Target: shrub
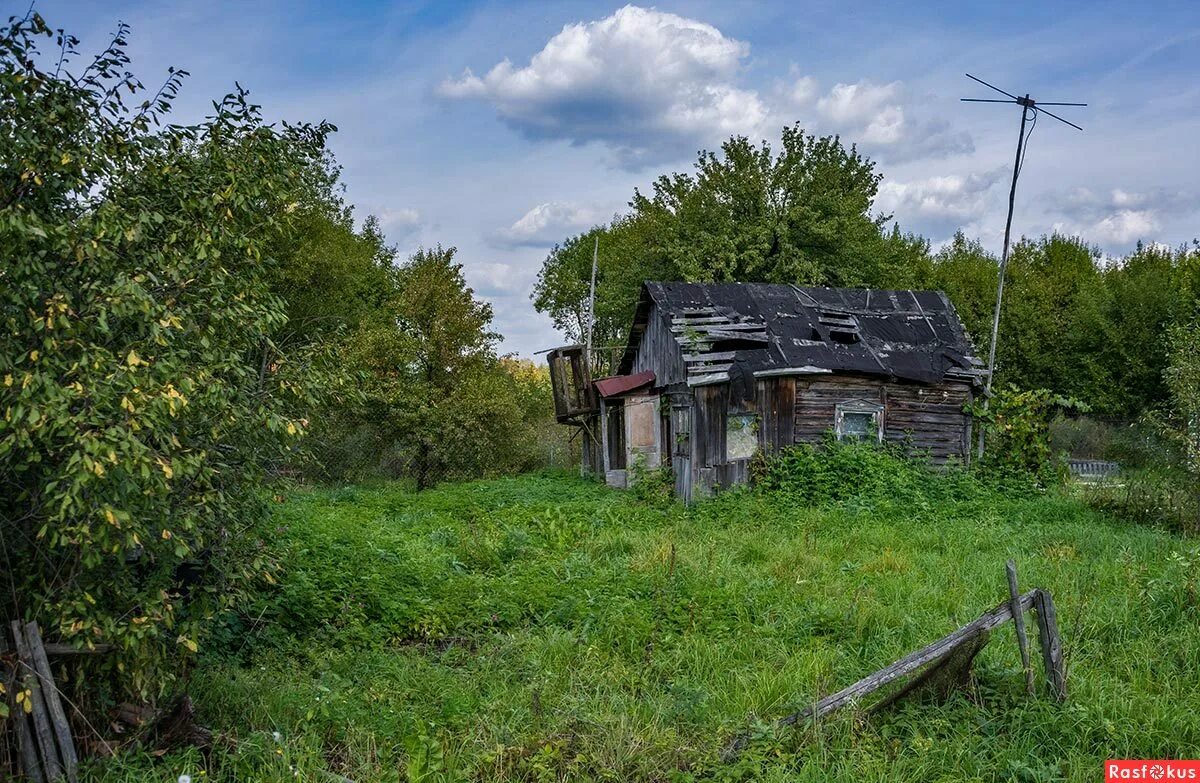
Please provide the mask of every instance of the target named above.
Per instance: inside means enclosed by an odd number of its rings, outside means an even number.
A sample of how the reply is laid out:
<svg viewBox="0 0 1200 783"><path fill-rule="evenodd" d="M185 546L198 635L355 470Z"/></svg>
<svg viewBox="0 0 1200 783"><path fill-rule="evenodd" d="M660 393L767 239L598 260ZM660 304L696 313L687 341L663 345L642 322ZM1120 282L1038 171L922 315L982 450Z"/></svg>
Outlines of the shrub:
<svg viewBox="0 0 1200 783"><path fill-rule="evenodd" d="M111 642L119 652L106 658L122 690L148 696L169 687L179 659L195 653L207 618L234 599L250 580L269 577L270 560L253 530L261 508L256 490L265 465L281 457L304 425L286 416L288 398L307 392L299 383L282 388L269 335L283 323L283 304L267 290L265 248L288 225L291 200L305 167L320 156L329 126L267 126L243 91L225 98L202 126L157 128L185 74L173 71L157 95L131 110L122 98L143 88L126 70L125 28L77 78L61 66L74 55L75 40L59 32L62 60L41 69L38 42L54 33L33 13L0 30L0 241L6 252L0 274L0 539L5 585L3 616L39 620L48 636L79 646Z"/></svg>
<svg viewBox="0 0 1200 783"><path fill-rule="evenodd" d="M821 445L800 444L783 450L778 455L757 459L752 468L752 480L756 490L768 492L785 492L813 505L851 501L869 501L881 504L903 504L968 499L986 495L990 490L960 466L951 464L938 471L922 460L905 456L897 446L854 441L837 441L830 437Z"/></svg>
<svg viewBox="0 0 1200 783"><path fill-rule="evenodd" d="M1046 389L1022 390L1010 384L994 391L986 406L980 401L971 406L969 412L975 417L975 425L984 432L985 454L977 466L981 471L992 475L993 479L1005 482L1029 480L1041 487L1063 484L1067 476L1066 466L1051 447L1051 418L1064 409L1087 410L1083 403L1054 393Z"/></svg>

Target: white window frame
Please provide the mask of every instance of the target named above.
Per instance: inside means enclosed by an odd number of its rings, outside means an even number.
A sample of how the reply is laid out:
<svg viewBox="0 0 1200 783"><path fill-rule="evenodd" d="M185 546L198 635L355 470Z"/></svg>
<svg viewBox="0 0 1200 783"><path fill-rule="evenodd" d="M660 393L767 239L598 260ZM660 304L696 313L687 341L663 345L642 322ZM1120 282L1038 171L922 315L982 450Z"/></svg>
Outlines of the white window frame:
<svg viewBox="0 0 1200 783"><path fill-rule="evenodd" d="M862 399L854 399L836 403L834 429L837 440L841 441L848 436L843 427L844 416L848 414L867 415L871 416L877 442L882 443L884 426L883 417L883 405L874 401Z"/></svg>

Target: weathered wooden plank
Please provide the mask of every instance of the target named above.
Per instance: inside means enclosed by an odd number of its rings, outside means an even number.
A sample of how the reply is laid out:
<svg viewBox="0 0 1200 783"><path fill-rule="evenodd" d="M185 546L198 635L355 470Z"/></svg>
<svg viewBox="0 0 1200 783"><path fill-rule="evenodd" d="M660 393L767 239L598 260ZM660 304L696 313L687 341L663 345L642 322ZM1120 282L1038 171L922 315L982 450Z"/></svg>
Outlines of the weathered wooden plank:
<svg viewBox="0 0 1200 783"><path fill-rule="evenodd" d="M31 721L31 716L25 714L21 708L15 704L15 699L10 708L14 717L17 736L18 749L23 773L33 783L44 783L45 779L36 747L36 742L30 725Z"/></svg>
<svg viewBox="0 0 1200 783"><path fill-rule="evenodd" d="M1038 589L1035 607L1039 628L1039 638L1046 670L1046 675L1052 695L1060 702L1066 700L1067 692L1065 664L1057 621L1056 611L1052 596L1047 591Z"/></svg>
<svg viewBox="0 0 1200 783"><path fill-rule="evenodd" d="M16 737L19 766L26 778L37 783L45 783L30 724L30 718L16 702L19 663L15 663L12 667L8 667L0 672L7 696L10 718ZM4 626L0 626L0 654L7 654L11 649L15 654L15 647L10 646L7 640L8 632Z"/></svg>
<svg viewBox="0 0 1200 783"><path fill-rule="evenodd" d="M1013 615L1012 602L1006 601L987 613L936 641L867 676L839 691L823 698L814 705L777 720L779 726L789 726L808 719L818 720L898 679L913 673L945 656L957 647L982 632L989 631L1012 619ZM1032 590L1018 598L1018 605L1023 612L1031 607L1040 591ZM734 752L744 747L747 741L746 735L742 735L731 746L730 750Z"/></svg>
<svg viewBox="0 0 1200 783"><path fill-rule="evenodd" d="M78 783L78 758L65 712L53 676L37 623L29 621L24 628L25 638L30 650L35 670L40 682L42 693L47 705L49 716L59 751L69 783Z"/></svg>
<svg viewBox="0 0 1200 783"><path fill-rule="evenodd" d="M1029 696L1034 695L1034 677L1031 665L1028 641L1025 627L1024 614L1019 605L1019 593L1016 566L1015 562L1009 558L1006 564L1006 571L1010 594L1010 601L1022 664L1026 680L1026 689Z"/></svg>
<svg viewBox="0 0 1200 783"><path fill-rule="evenodd" d="M31 713L33 734L38 748L38 753L47 780L53 782L63 778L64 770L60 759L41 686L38 679L29 647L26 641L19 621L11 621L12 637L18 652L19 686L28 692L32 708Z"/></svg>
<svg viewBox="0 0 1200 783"><path fill-rule="evenodd" d="M709 352L690 354L684 354L683 358L686 363L713 361L728 361L733 360L736 356L736 351L724 351L722 352Z"/></svg>

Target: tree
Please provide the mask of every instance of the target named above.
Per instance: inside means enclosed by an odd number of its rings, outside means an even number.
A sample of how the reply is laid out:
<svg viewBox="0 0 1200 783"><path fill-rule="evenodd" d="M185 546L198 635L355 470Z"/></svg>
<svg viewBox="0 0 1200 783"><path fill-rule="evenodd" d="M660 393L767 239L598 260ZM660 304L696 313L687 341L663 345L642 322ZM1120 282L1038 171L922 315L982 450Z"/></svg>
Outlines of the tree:
<svg viewBox="0 0 1200 783"><path fill-rule="evenodd" d="M744 137L734 137L722 145L721 155L703 151L696 162L694 175L675 174L658 178L649 197L636 190L631 205L635 215L651 222L653 251L676 266L682 279L693 281L746 281L841 285L860 285L881 275L873 267L885 217L869 215L880 179L872 164L852 148L846 151L837 137L815 137L794 126L783 128L781 150L775 155L767 143L757 146Z"/></svg>
<svg viewBox="0 0 1200 783"><path fill-rule="evenodd" d="M455 249L439 247L417 251L405 264L393 270L391 294L380 312L360 330L348 348L347 361L364 374L366 415L379 424L378 439L391 456L387 472L412 478L419 490L444 480L492 475L512 469L515 461L512 444L520 439L523 417L511 376L505 371L495 351L500 336L491 330L491 306L477 300L465 280L461 265L454 261Z"/></svg>
<svg viewBox="0 0 1200 783"><path fill-rule="evenodd" d="M270 247L287 231L303 174L321 154L331 125L265 125L243 90L214 103L213 116L201 125L158 127L185 75L174 71L156 95L131 109L123 101L143 88L127 71L125 28L120 26L110 45L77 75L69 73L77 41L59 31L55 47L63 56L43 70L37 44L56 35L32 12L0 31L0 243L7 257L0 275L0 550L3 559L5 617L37 619L51 636L79 647L111 642L119 652L107 659L122 690L149 696L168 688L181 659L194 654L209 619L253 580L270 577L270 557L253 533L262 511L257 492L264 467L282 457L304 427L286 414L308 388L278 382L271 338L285 323L285 304L269 289ZM185 588L179 577L190 568L196 578Z"/></svg>
<svg viewBox="0 0 1200 783"><path fill-rule="evenodd" d="M911 265L928 254L924 240L895 230L887 235L882 230L889 217L870 213L880 179L872 163L834 137L813 137L796 126L783 128L780 152L774 153L768 144L756 145L744 137L734 137L722 145L720 154L702 151L692 173L659 176L648 196L635 190L629 214L556 245L543 263L533 302L573 339L582 339L589 287L593 241L600 237L600 264L596 300L596 344L623 344L642 281L653 279L695 281L757 281L808 285L879 286L912 279Z"/></svg>

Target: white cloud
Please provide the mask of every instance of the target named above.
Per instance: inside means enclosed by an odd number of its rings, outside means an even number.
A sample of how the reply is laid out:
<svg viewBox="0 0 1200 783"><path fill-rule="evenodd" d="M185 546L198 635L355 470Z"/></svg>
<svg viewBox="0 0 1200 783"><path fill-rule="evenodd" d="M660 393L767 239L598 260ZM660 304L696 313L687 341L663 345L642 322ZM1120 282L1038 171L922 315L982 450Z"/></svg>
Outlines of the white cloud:
<svg viewBox="0 0 1200 783"><path fill-rule="evenodd" d="M1126 245L1140 239L1146 239L1161 228L1161 224L1154 212L1146 210L1123 209L1097 222L1084 232L1082 236L1120 245Z"/></svg>
<svg viewBox="0 0 1200 783"><path fill-rule="evenodd" d="M939 157L974 151L973 141L967 132L954 130L946 121L924 117L920 99L900 81L880 84L867 80L850 83L837 83L822 95L813 77L803 76L784 86L777 94L780 106L776 111L798 113L810 127L822 133L836 133L873 156L890 163L903 162L923 157Z"/></svg>
<svg viewBox="0 0 1200 783"><path fill-rule="evenodd" d="M1196 200L1193 194L1161 188L1138 191L1121 188L1102 191L1079 187L1064 195L1051 193L1044 196L1043 201L1052 205L1063 217L1054 227L1069 233L1073 233L1115 248L1127 248L1139 240L1148 241L1161 232L1169 219L1184 215L1193 209Z"/></svg>
<svg viewBox="0 0 1200 783"><path fill-rule="evenodd" d="M494 238L497 244L512 247L547 247L573 233L584 230L604 220L608 215L594 208L563 202L548 202L536 205L510 226L497 232Z"/></svg>
<svg viewBox="0 0 1200 783"><path fill-rule="evenodd" d="M974 224L986 215L994 200L993 187L1004 179L1005 169L998 169L982 174L937 176L908 182L885 181L880 187L875 206L885 212L891 212L901 224L907 228L918 227L922 232L945 236L954 230Z"/></svg>
<svg viewBox="0 0 1200 783"><path fill-rule="evenodd" d="M632 166L662 158L678 157L683 150L733 134L755 132L767 118L768 110L756 92L739 87L736 81L749 48L746 43L727 37L712 25L653 9L628 6L601 20L567 25L521 68L506 59L480 77L468 70L459 79L443 81L440 91L445 97L483 99L493 104L502 120L531 137L563 139L579 144L598 141L610 147L623 165Z"/></svg>
<svg viewBox="0 0 1200 783"><path fill-rule="evenodd" d="M415 234L422 228L423 223L421 214L418 210L410 208L389 208L385 207L374 212L382 229L394 242Z"/></svg>
<svg viewBox="0 0 1200 783"><path fill-rule="evenodd" d="M522 67L505 58L481 77L467 69L460 78L443 81L438 92L447 98L484 100L493 105L502 120L531 138L564 139L576 144L601 143L616 153L618 164L632 168L689 155L699 146L714 146L732 135L774 136L780 127L800 119L811 131L841 134L847 141L889 162L973 151L972 138L941 120L923 118L919 100L900 82L877 84L868 80L836 84L822 95L817 80L793 66L788 80L766 96L741 84L742 72L751 52L748 44L729 37L710 24L670 13L629 5L600 20L567 25Z"/></svg>

